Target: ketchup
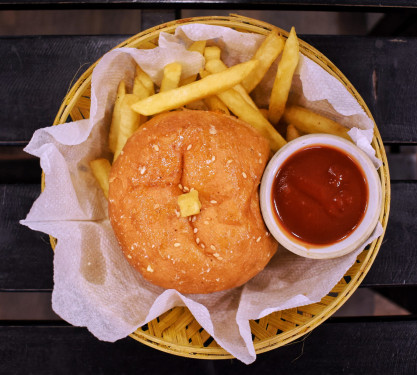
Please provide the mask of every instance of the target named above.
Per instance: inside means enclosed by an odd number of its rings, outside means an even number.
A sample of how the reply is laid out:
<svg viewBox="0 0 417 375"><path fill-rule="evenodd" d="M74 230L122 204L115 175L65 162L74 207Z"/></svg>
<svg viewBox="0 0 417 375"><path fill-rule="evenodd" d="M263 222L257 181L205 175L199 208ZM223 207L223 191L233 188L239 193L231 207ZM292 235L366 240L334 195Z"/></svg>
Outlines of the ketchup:
<svg viewBox="0 0 417 375"><path fill-rule="evenodd" d="M367 207L368 195L367 181L361 168L355 161L341 150L325 145L315 145L301 149L287 159L278 171L273 184L271 197L277 220L283 229L303 242L315 245L325 245L337 242L349 235L359 224L363 218Z"/></svg>

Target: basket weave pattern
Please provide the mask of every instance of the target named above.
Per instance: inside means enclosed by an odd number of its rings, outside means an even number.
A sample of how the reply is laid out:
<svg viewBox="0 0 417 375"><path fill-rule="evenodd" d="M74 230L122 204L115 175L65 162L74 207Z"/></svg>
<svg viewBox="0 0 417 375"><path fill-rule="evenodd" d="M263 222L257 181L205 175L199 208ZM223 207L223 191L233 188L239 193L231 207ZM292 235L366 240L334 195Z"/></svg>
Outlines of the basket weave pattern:
<svg viewBox="0 0 417 375"><path fill-rule="evenodd" d="M359 285L369 270L377 254L383 239L383 234L368 246L358 257L355 263L327 296L318 303L273 313L259 320L250 322L255 350L258 354L289 343L301 337L315 328L342 306ZM132 338L160 350L181 356L210 359L233 358L230 354L220 347L206 331L197 322L187 308L177 307L168 311L131 334ZM233 15L229 17L201 17L170 22L139 33L116 47L149 48L156 44L160 31L173 33L178 25L190 23L203 23L230 27L242 32L251 32L265 35L272 29L276 29L286 38L288 33L271 25L249 18ZM97 62L85 72L66 95L53 125L64 123L70 119L74 121L89 118L92 71ZM385 150L378 130L375 125L372 145L376 151L376 156L384 162L379 171L382 184L383 203L380 215L380 221L385 231L388 219L390 198L390 180ZM306 43L300 40L300 51L338 79L356 99L372 120L372 116L363 100L343 74L322 54ZM56 246L56 240L51 238L52 248Z"/></svg>

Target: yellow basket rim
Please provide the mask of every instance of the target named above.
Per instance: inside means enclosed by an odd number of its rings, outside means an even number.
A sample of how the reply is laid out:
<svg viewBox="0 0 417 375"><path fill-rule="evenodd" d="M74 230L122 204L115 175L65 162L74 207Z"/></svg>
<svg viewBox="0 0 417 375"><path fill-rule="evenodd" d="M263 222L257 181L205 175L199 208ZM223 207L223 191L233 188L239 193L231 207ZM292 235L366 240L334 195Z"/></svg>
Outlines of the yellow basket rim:
<svg viewBox="0 0 417 375"><path fill-rule="evenodd" d="M374 138L372 144L376 151L376 155L383 163L379 170L382 188L383 204L380 215L380 221L384 231L382 235L372 242L359 269L341 293L318 314L311 318L308 322L288 331L254 343L255 350L257 354L265 352L290 343L311 331L327 319L344 304L361 283L372 265L378 253L384 237L389 217L391 191L388 164L381 136L371 113L362 98L350 82L330 60L312 46L300 39L300 51L317 63L329 73L340 81L344 86L356 99L374 124ZM165 23L141 32L129 38L112 49L130 47L136 48L140 44L155 39L162 32L173 32L178 26L193 23L202 23L236 28L240 31L252 32L265 35L274 29L278 31L283 37L288 37L288 32L265 22L234 14L228 16L214 16L186 18ZM156 337L139 329L130 335L134 339L159 350L179 356L206 359L225 359L234 357L221 347L197 347L178 344ZM55 119L53 125L65 123L72 109L91 83L92 72L100 59L86 70L67 93L59 109ZM56 244L56 238L50 237L51 245L54 250ZM45 176L42 172L42 192L45 186Z"/></svg>

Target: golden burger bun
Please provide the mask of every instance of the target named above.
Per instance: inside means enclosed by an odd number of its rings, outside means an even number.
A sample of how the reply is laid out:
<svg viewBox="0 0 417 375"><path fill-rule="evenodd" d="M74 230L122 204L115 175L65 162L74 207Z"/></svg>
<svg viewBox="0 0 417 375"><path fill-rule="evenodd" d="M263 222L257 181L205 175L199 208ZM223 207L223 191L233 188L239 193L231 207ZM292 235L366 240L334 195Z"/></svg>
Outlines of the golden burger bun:
<svg viewBox="0 0 417 375"><path fill-rule="evenodd" d="M111 169L109 193L109 217L116 236L127 259L149 282L162 287L175 289L182 293L209 293L228 289L242 285L262 270L277 250L277 243L267 231L260 212L258 192L258 186L269 156L269 142L247 124L233 117L208 111L190 111L184 110L158 115L140 127L130 138ZM177 198L189 190L197 190L201 208L200 213L193 216L181 217Z"/></svg>

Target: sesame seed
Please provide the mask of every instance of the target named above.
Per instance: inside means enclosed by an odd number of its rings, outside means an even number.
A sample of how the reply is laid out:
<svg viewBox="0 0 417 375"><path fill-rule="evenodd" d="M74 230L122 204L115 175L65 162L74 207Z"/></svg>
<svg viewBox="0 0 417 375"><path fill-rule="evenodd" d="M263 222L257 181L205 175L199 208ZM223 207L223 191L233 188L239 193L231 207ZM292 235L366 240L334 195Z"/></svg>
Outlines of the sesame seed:
<svg viewBox="0 0 417 375"><path fill-rule="evenodd" d="M132 256L130 254L126 256L129 257L127 258L132 259Z"/></svg>
<svg viewBox="0 0 417 375"><path fill-rule="evenodd" d="M156 209L160 207L160 205L159 204L155 204L154 207L154 209Z"/></svg>
<svg viewBox="0 0 417 375"><path fill-rule="evenodd" d="M183 187L183 191L188 192L189 192L189 188L185 186Z"/></svg>
<svg viewBox="0 0 417 375"><path fill-rule="evenodd" d="M215 204L217 204L217 201L215 200L211 200L210 203Z"/></svg>
<svg viewBox="0 0 417 375"><path fill-rule="evenodd" d="M211 160L214 161L215 161L216 157L214 155Z"/></svg>
<svg viewBox="0 0 417 375"><path fill-rule="evenodd" d="M227 162L227 164L229 164L233 162L232 158L231 160L230 158Z"/></svg>
<svg viewBox="0 0 417 375"><path fill-rule="evenodd" d="M210 247L212 250L216 250L216 247L214 245L210 245Z"/></svg>
<svg viewBox="0 0 417 375"><path fill-rule="evenodd" d="M88 264L89 267L91 264L91 262L86 263Z"/></svg>
<svg viewBox="0 0 417 375"><path fill-rule="evenodd" d="M153 145L153 149L156 151L159 151L159 146L157 145Z"/></svg>
<svg viewBox="0 0 417 375"><path fill-rule="evenodd" d="M198 244L200 243L200 239L197 237L195 241L196 241L197 245Z"/></svg>
<svg viewBox="0 0 417 375"><path fill-rule="evenodd" d="M256 240L256 242L259 242L261 239L260 235Z"/></svg>
<svg viewBox="0 0 417 375"><path fill-rule="evenodd" d="M195 222L196 220L196 216L193 216L192 218L192 222Z"/></svg>
<svg viewBox="0 0 417 375"><path fill-rule="evenodd" d="M204 221L204 224L207 225L209 224L209 221Z"/></svg>
<svg viewBox="0 0 417 375"><path fill-rule="evenodd" d="M175 209L175 213L177 217L180 217L180 212Z"/></svg>
<svg viewBox="0 0 417 375"><path fill-rule="evenodd" d="M148 264L147 271L149 272L153 272L154 271L152 267L149 265Z"/></svg>
<svg viewBox="0 0 417 375"><path fill-rule="evenodd" d="M262 159L259 159L259 163L261 164L262 163Z"/></svg>
<svg viewBox="0 0 417 375"><path fill-rule="evenodd" d="M217 257L218 260L223 260L223 257L219 257L221 256Z"/></svg>
<svg viewBox="0 0 417 375"><path fill-rule="evenodd" d="M219 282L220 280L220 278L216 278L216 281Z"/></svg>
<svg viewBox="0 0 417 375"><path fill-rule="evenodd" d="M122 156L124 153L123 149L120 153Z"/></svg>
<svg viewBox="0 0 417 375"><path fill-rule="evenodd" d="M192 186L192 188L190 188L190 192L194 191L195 190Z"/></svg>
<svg viewBox="0 0 417 375"><path fill-rule="evenodd" d="M178 247L182 245L179 243L174 243L174 247Z"/></svg>
<svg viewBox="0 0 417 375"><path fill-rule="evenodd" d="M200 243L200 245L204 250L205 246L203 243Z"/></svg>
<svg viewBox="0 0 417 375"><path fill-rule="evenodd" d="M188 218L189 223L190 221L191 223L192 218L190 215Z"/></svg>
<svg viewBox="0 0 417 375"><path fill-rule="evenodd" d="M243 179L244 177L246 180L247 176L245 172L244 172L242 172Z"/></svg>
<svg viewBox="0 0 417 375"><path fill-rule="evenodd" d="M193 232L196 233L198 232L198 228L194 228Z"/></svg>
<svg viewBox="0 0 417 375"><path fill-rule="evenodd" d="M146 169L146 168L144 165L141 169L140 167L140 174L143 175L145 173Z"/></svg>
<svg viewBox="0 0 417 375"><path fill-rule="evenodd" d="M267 238L269 236L269 232L266 232L265 236L266 234Z"/></svg>
<svg viewBox="0 0 417 375"><path fill-rule="evenodd" d="M219 254L218 253L214 253L213 256L217 258L219 257Z"/></svg>
<svg viewBox="0 0 417 375"><path fill-rule="evenodd" d="M191 144L187 146L187 150L189 150L193 147L192 146Z"/></svg>
<svg viewBox="0 0 417 375"><path fill-rule="evenodd" d="M216 128L212 125L210 127L209 133L213 135L217 134Z"/></svg>
<svg viewBox="0 0 417 375"><path fill-rule="evenodd" d="M178 184L179 189L183 190L183 186L180 184Z"/></svg>

